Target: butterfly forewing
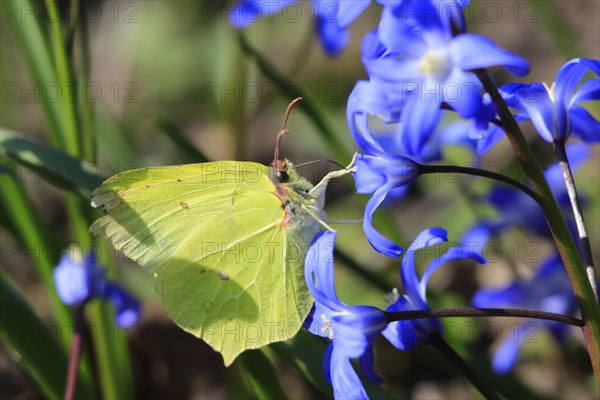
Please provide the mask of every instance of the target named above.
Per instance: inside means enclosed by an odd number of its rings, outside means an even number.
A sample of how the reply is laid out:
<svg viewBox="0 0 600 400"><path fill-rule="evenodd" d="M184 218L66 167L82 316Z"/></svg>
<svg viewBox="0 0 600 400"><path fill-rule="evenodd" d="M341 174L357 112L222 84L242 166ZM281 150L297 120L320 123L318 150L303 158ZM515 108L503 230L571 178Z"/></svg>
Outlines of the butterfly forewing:
<svg viewBox="0 0 600 400"><path fill-rule="evenodd" d="M183 329L203 339L222 354L228 366L241 351L292 337L300 328L311 307L312 299L304 283L303 266L307 248L319 225L305 213L296 214L290 224L283 206L286 200L269 177L269 168L256 163L228 161L181 166L150 168L125 172L108 180L94 192L93 205L106 207L108 214L92 224L91 231L106 237L112 245L153 274L167 313Z"/></svg>

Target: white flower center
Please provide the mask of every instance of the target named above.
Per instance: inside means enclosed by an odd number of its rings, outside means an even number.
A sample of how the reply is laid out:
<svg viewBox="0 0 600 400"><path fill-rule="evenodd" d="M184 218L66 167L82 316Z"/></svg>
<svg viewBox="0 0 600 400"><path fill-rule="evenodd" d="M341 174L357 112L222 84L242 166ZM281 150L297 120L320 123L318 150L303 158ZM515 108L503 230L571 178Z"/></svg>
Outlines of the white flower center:
<svg viewBox="0 0 600 400"><path fill-rule="evenodd" d="M397 288L393 288L392 292L386 294L385 299L385 301L388 306L396 302L400 296L399 292Z"/></svg>
<svg viewBox="0 0 600 400"><path fill-rule="evenodd" d="M544 82L542 82L542 83L548 92L550 98L553 103L555 102L554 94L555 86L555 82L552 83L550 87Z"/></svg>
<svg viewBox="0 0 600 400"><path fill-rule="evenodd" d="M438 80L443 80L448 77L453 67L453 64L450 56L446 51L434 50L429 50L422 55L419 61L418 67L419 71L425 75L428 75Z"/></svg>
<svg viewBox="0 0 600 400"><path fill-rule="evenodd" d="M334 333L334 332L331 326L330 322L327 317L325 313L324 312L321 316L322 322L323 322L323 326L321 329L322 332L325 333L329 331L328 335L329 339L333 339Z"/></svg>

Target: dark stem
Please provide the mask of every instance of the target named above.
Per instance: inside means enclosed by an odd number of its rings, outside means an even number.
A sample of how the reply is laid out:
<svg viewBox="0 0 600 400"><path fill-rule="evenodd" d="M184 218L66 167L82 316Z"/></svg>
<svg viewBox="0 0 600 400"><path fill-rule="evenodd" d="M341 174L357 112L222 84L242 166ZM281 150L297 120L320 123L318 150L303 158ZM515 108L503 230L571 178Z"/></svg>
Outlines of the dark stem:
<svg viewBox="0 0 600 400"><path fill-rule="evenodd" d="M432 346L441 353L455 366L460 370L463 374L479 391L486 399L501 400L500 396L484 382L458 353L437 334L433 334L428 338L427 343Z"/></svg>
<svg viewBox="0 0 600 400"><path fill-rule="evenodd" d="M584 327L584 322L580 319L560 314L526 309L502 308L458 308L456 309L445 309L423 310L409 311L389 312L385 312L387 318L389 322L430 318L449 317L480 317L484 316L493 317L513 317L538 319L554 321L580 327Z"/></svg>
<svg viewBox="0 0 600 400"><path fill-rule="evenodd" d="M72 400L75 394L77 379L77 375L80 357L83 332L83 318L85 302L77 306L75 310L74 335L69 358L67 378L64 396L64 400Z"/></svg>
<svg viewBox="0 0 600 400"><path fill-rule="evenodd" d="M512 186L519 190L523 191L541 206L542 202L538 194L529 187L513 179L501 174L481 169L470 167L465 167L449 165L423 165L419 164L417 169L420 174L435 173L457 173L490 178L507 184Z"/></svg>
<svg viewBox="0 0 600 400"><path fill-rule="evenodd" d="M586 225L583 215L577 190L566 152L564 141L556 140L553 142L557 159L563 175L574 216L581 245L583 260L586 267L586 273L596 297L598 299L598 294L592 255L590 243Z"/></svg>

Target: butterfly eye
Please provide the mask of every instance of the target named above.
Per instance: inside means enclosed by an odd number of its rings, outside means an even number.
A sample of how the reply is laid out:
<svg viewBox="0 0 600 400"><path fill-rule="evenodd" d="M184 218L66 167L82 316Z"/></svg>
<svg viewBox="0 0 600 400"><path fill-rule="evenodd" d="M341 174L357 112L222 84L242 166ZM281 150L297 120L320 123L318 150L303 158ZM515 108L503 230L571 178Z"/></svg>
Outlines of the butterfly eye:
<svg viewBox="0 0 600 400"><path fill-rule="evenodd" d="M283 171L278 171L276 174L276 176L279 182L281 183L285 183L289 180L289 176L287 172Z"/></svg>

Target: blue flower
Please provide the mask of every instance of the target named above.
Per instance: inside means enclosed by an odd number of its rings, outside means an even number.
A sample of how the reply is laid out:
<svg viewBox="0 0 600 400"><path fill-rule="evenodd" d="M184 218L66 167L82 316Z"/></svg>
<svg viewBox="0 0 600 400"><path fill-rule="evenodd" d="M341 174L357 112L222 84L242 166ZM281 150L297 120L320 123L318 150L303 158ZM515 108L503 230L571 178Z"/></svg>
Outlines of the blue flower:
<svg viewBox="0 0 600 400"><path fill-rule="evenodd" d="M363 61L372 83L402 105L399 123L400 137L413 152L418 154L437 126L442 112L440 108L443 103L448 105L463 118L474 120L478 129L486 129L493 110L483 100L481 83L470 70L498 65L502 65L515 74L522 75L529 71L528 63L520 57L497 47L492 41L480 35L465 33L453 34L453 21L440 12L440 5L448 3L419 0L406 0L399 6L389 6L384 8L378 30L365 37L363 44Z"/></svg>
<svg viewBox="0 0 600 400"><path fill-rule="evenodd" d="M576 58L563 65L557 75L556 80L550 88L544 83L537 82L532 84L512 83L502 87L502 93L508 105L519 111L521 115L531 120L537 130L544 140L551 142L555 140L565 141L572 135L588 143L595 143L600 142L600 122L580 105L583 102L591 100L600 100L600 78L590 79L578 87L587 72L591 71L600 76L600 61L581 58Z"/></svg>
<svg viewBox="0 0 600 400"><path fill-rule="evenodd" d="M399 257L402 252L402 248L380 234L373 226L373 217L376 210L391 191L411 183L418 177L418 165L413 161L405 157L381 152L371 149L373 154L357 154L355 161L356 170L353 174L356 183L357 193L368 194L373 194L366 206L363 224L364 232L374 249L390 257Z"/></svg>
<svg viewBox="0 0 600 400"><path fill-rule="evenodd" d="M450 145L460 145L469 149L478 157L486 152L504 136L503 130L496 125L492 124L480 130L471 120L453 118L457 114L443 109L439 115L450 121L439 126L427 137L421 136L422 141L415 148L413 140L404 140L399 122L403 103L400 98L369 81L359 81L350 95L347 106L347 121L352 134L360 147L367 150L373 147L388 153L404 155L420 163L434 162L442 159L443 148ZM369 125L369 116L376 116L384 125L374 134ZM485 107L489 109L489 117L493 117L496 109L486 96L483 100Z"/></svg>
<svg viewBox="0 0 600 400"><path fill-rule="evenodd" d="M342 27L348 27L359 15L363 13L372 2L372 0L341 0L338 13L339 25ZM462 13L458 12L458 8L464 8L468 5L470 0L436 0L436 5L440 11L446 15L451 17L456 20L457 24L464 29L464 19ZM405 0L377 0L377 2L386 7L398 7L402 5Z"/></svg>
<svg viewBox="0 0 600 400"><path fill-rule="evenodd" d="M340 0L313 0L312 5L312 9L315 15L316 31L324 51L331 56L337 55L345 48L348 43L351 35L347 29L340 27L337 16ZM237 28L244 28L252 24L265 15L272 15L284 9L292 3L299 1L297 0L282 0L278 1L260 0L242 0L231 10L230 17L230 23Z"/></svg>
<svg viewBox="0 0 600 400"><path fill-rule="evenodd" d="M381 382L372 369L372 343L375 337L385 328L387 320L383 311L375 307L367 306L350 306L345 304L338 299L335 288L334 279L333 251L337 234L332 231L322 231L315 238L307 254L305 266L305 278L309 289L315 300L314 308L304 324L311 333L331 339L324 360L324 368L326 380L333 386L335 399L364 399L368 398L363 386L350 360L354 358L359 358L364 372L368 378L376 382Z"/></svg>
<svg viewBox="0 0 600 400"><path fill-rule="evenodd" d="M502 288L493 289L485 288L481 289L475 294L472 302L474 307L486 308L491 307L512 307L564 314L569 314L577 309L577 302L571 287L570 281L568 277L559 255L555 254L544 262L539 268L534 277L528 281L517 280ZM509 371L517 358L522 341L531 333L532 323L538 328L550 330L559 341L564 341L568 332L568 326L554 321L536 320L529 320L519 324L517 331L508 335L496 350L493 362L493 368L498 374L503 374Z"/></svg>
<svg viewBox="0 0 600 400"><path fill-rule="evenodd" d="M74 261L70 255L65 254L61 259L58 266L53 271L55 285L60 299L68 305L84 304L96 298L102 298L111 302L116 307L116 322L120 327L125 328L132 326L139 320L141 308L140 303L127 292L119 286L106 280L104 276L105 271L96 264L95 253L90 251L82 261Z"/></svg>
<svg viewBox="0 0 600 400"><path fill-rule="evenodd" d="M427 247L433 246L447 241L447 232L441 228L429 228L420 233L405 253L401 263L400 276L403 289L406 293L400 296L396 289L392 294L393 302L385 311L403 311L426 310L430 309L426 299L426 288L427 282L432 273L447 262L468 259L474 260L484 265L486 261L478 252L463 246L454 246L447 250L449 251L431 261L420 280L416 274L415 259L416 252ZM403 351L408 351L422 343L433 333L441 333L442 325L438 319L427 319L423 320L411 320L391 322L382 333L394 346Z"/></svg>

